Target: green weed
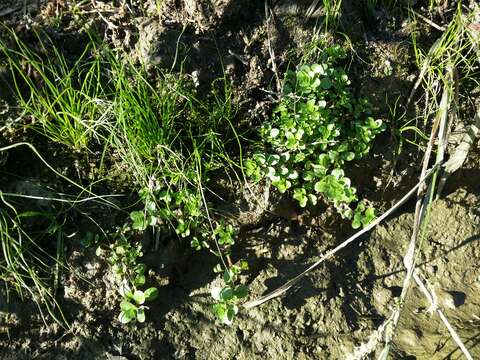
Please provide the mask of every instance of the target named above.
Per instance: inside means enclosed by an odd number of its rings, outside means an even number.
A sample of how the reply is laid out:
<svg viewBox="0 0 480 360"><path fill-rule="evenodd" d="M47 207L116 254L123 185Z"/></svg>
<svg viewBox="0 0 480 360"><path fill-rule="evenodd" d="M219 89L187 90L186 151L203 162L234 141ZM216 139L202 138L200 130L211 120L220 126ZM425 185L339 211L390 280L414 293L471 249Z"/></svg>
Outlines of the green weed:
<svg viewBox="0 0 480 360"><path fill-rule="evenodd" d="M248 264L244 261L240 261L239 264L235 264L224 270L219 265L215 270L218 272L223 272L224 287L212 287L211 294L216 303L211 308L221 323L228 325L232 324L233 321L239 310L238 307L238 303L248 295L248 288L242 284L237 284L238 280L238 275L244 270L248 270Z"/></svg>
<svg viewBox="0 0 480 360"><path fill-rule="evenodd" d="M37 211L17 211L17 207L6 199L0 191L0 243L1 247L0 258L0 279L6 286L7 290L12 289L19 295L22 300L29 298L36 303L43 320L47 324L45 311L55 321L62 326L69 326L56 300L55 293L57 288L61 263L62 235L63 237L62 226L53 215ZM47 252L42 245L45 241L45 237L50 242L57 240L56 252L56 257ZM42 231L37 227L43 225ZM38 229L33 229L34 223Z"/></svg>
<svg viewBox="0 0 480 360"><path fill-rule="evenodd" d="M120 305L120 313L118 318L121 323L125 324L135 320L141 323L145 322L146 316L144 311L149 308L143 304L147 302L155 300L159 294L157 288L151 287L145 290L140 289L146 284L145 269L145 264L137 262L139 257L143 256L141 245L130 243L122 232L117 234L118 238L114 244L110 245L110 254L108 258L113 276L114 284L118 292L122 299ZM101 253L101 247L99 247L97 252Z"/></svg>
<svg viewBox="0 0 480 360"><path fill-rule="evenodd" d="M334 66L334 62L345 55L340 46L332 46L325 51L321 63L301 66L295 71L288 71L285 80L283 98L274 112L272 119L264 123L260 130L260 134L265 143L265 150L256 152L253 157L245 162L246 174L256 182L266 177L281 194L290 191L302 208L308 204L315 205L321 196L332 204L343 218L351 219L353 228L368 224L374 217L373 209L362 200L353 210L350 205L358 201L355 188L343 170L346 163L364 158L368 154L373 138L385 128L380 120L375 120L370 115L370 106L366 98L355 99L349 90L350 81L342 68Z"/></svg>

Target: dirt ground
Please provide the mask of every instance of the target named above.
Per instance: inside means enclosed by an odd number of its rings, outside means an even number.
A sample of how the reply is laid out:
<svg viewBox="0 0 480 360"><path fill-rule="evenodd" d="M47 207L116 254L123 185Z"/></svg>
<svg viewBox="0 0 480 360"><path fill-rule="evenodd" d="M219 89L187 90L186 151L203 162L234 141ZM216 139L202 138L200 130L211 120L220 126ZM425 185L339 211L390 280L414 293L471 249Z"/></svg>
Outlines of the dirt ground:
<svg viewBox="0 0 480 360"><path fill-rule="evenodd" d="M218 325L211 310L211 288L221 280L211 271L217 260L209 252L190 253L171 243L157 252L149 251L143 260L148 265L150 278L159 280L160 297L151 304L146 324L122 325L117 320L118 297L110 286L107 262L91 248L85 250L73 245L68 248L66 262L70 271L64 271L58 296L70 325L68 330L55 324L45 325L34 303L13 298L7 303L5 290L0 287L0 359L12 359L344 359L367 339L390 314L400 293L404 274L403 259L412 230L414 202L410 201L384 223L323 264L284 295L252 309L241 311L232 326ZM289 54L306 39L321 16L309 20L302 16L312 1L276 1L275 16L267 25L263 2L242 0L182 1L165 0L160 13L152 0L143 9L124 14L119 6L108 20L91 16L92 23L100 28L111 43L124 48L126 54L149 66L174 67L179 35L188 55L187 72L199 80L200 86L220 76L219 63L234 80L236 94L241 100L242 124L255 125L266 113L271 100L265 90L276 87L269 46L271 42L281 71L286 68ZM432 207L427 235L422 244L418 270L435 291L439 304L475 359L480 358L480 246L480 190L479 149L477 144L466 166L449 180L442 197ZM250 287L250 300L267 293L295 276L353 233L348 224L334 219L327 209L301 211L278 197L266 212L248 199L249 194L236 194L225 208L240 230L234 252L238 258L247 258L251 268L241 278ZM353 2L346 1L342 20L343 30L353 41L362 41L364 46L357 51L350 68L358 93L369 94L378 117L389 121L385 98L408 94L415 79L415 70L405 44L409 36L407 19L378 12L373 23L367 23ZM391 353L393 359L461 359L462 355L438 317L414 285L405 303ZM385 210L401 197L418 178L418 150L407 147L395 165L395 174L391 177L394 145L390 134L383 134L377 141L366 166L349 169L363 195L373 201L379 211ZM47 16L64 11L63 26L78 21L65 11L67 2L28 2L27 7L17 10L12 1L0 6L0 18L24 31L29 23L23 16L23 11L41 24L50 26ZM96 1L106 8L107 2Z"/></svg>

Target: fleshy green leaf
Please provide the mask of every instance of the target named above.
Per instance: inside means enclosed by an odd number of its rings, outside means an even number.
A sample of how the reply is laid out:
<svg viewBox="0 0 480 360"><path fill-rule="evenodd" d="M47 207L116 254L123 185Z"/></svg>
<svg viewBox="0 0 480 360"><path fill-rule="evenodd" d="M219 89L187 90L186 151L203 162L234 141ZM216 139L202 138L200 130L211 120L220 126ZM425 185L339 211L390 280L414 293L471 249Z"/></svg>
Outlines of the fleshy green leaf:
<svg viewBox="0 0 480 360"><path fill-rule="evenodd" d="M144 308L139 308L136 315L136 318L139 323L144 323L146 318Z"/></svg>
<svg viewBox="0 0 480 360"><path fill-rule="evenodd" d="M158 298L159 294L159 292L157 288L155 287L151 287L144 291L145 299L147 301L152 301Z"/></svg>
<svg viewBox="0 0 480 360"><path fill-rule="evenodd" d="M145 276L143 275L138 275L135 277L135 281L134 281L136 286L140 286L145 284L146 280Z"/></svg>
<svg viewBox="0 0 480 360"><path fill-rule="evenodd" d="M227 301L232 299L234 294L232 289L229 287L225 287L220 293L220 297L223 301Z"/></svg>
<svg viewBox="0 0 480 360"><path fill-rule="evenodd" d="M147 221L143 212L144 211L134 211L130 213L130 217L133 223L132 225L132 229L142 231L146 229L147 225Z"/></svg>
<svg viewBox="0 0 480 360"><path fill-rule="evenodd" d="M123 312L127 312L132 310L135 311L137 310L137 307L133 304L127 301L122 301L120 305L120 307Z"/></svg>
<svg viewBox="0 0 480 360"><path fill-rule="evenodd" d="M241 284L235 288L234 293L235 296L240 299L246 297L248 294L248 289L245 285Z"/></svg>
<svg viewBox="0 0 480 360"><path fill-rule="evenodd" d="M121 311L118 318L119 320L122 324L126 324L132 321L135 317L136 310L130 310L128 311Z"/></svg>
<svg viewBox="0 0 480 360"><path fill-rule="evenodd" d="M133 299L136 303L140 305L144 303L145 301L145 296L144 292L140 290L136 290L133 295Z"/></svg>

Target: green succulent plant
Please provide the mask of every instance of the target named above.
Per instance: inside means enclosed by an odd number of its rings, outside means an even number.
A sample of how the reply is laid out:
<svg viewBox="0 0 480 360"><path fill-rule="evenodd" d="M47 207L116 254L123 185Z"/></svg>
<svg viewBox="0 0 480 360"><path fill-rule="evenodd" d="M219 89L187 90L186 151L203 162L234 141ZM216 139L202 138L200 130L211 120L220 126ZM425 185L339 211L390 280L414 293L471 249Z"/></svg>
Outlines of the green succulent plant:
<svg viewBox="0 0 480 360"><path fill-rule="evenodd" d="M274 111L272 118L262 124L259 132L264 144L264 149L255 153L245 163L246 174L254 181L259 181L267 177L273 186L281 193L289 191L302 208L308 204L316 205L320 197L333 205L341 216L351 220L354 228L367 224L375 217L373 208L369 207L366 201L358 202L357 190L345 174L344 168L347 163L364 158L369 153L374 137L384 130L383 122L370 116L371 110L367 98L355 98L349 89L350 81L343 68L334 66L334 62L346 55L340 46L333 46L326 49L320 63L300 66L294 71L287 72L285 79L282 99ZM355 209L351 208L354 203L358 203Z"/></svg>

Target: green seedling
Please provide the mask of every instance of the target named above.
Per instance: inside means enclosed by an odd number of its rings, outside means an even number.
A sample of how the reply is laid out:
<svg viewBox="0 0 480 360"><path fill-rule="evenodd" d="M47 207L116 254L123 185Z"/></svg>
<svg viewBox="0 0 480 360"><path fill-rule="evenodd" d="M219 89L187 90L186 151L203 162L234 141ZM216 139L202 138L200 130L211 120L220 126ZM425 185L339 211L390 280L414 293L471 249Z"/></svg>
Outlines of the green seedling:
<svg viewBox="0 0 480 360"><path fill-rule="evenodd" d="M381 120L376 120L370 116L371 111L369 101L365 98L356 99L349 90L350 80L342 68L334 66L334 62L344 57L345 53L338 45L326 49L321 58L321 63L300 66L296 71L289 71L285 78L283 98L275 110L272 118L261 126L260 134L265 144L264 150L256 153L245 162L245 173L255 182L267 177L273 186L281 193L291 192L301 207L316 205L321 198L332 204L343 218L353 220L352 226L366 225L375 217L373 208L365 209L365 202L354 211L351 205L358 201L357 191L343 171L347 163L364 158L369 152L375 136L383 131L384 127Z"/></svg>
<svg viewBox="0 0 480 360"><path fill-rule="evenodd" d="M177 234L182 238L188 237L191 233L192 228L196 229L200 218L202 214L201 201L200 196L186 188L177 192L162 190L150 190L144 187L139 194L145 206L144 211L134 211L129 214L132 221L132 229L142 231L149 226L164 225L164 224L173 226Z"/></svg>
<svg viewBox="0 0 480 360"><path fill-rule="evenodd" d="M224 283L224 287L216 287L212 288L211 293L212 296L216 302L212 307L212 310L220 322L224 324L231 325L235 317L239 310L238 307L238 303L248 295L248 289L245 285L241 284L236 285L240 271L249 269L246 261L240 261L239 265L233 265L224 271L223 279ZM217 266L213 271L222 271L221 267Z"/></svg>
<svg viewBox="0 0 480 360"><path fill-rule="evenodd" d="M120 307L121 311L118 319L121 323L125 324L135 320L141 323L145 322L146 317L145 314L145 309L149 308L143 305L147 301L151 301L155 300L158 296L158 290L153 287L149 288L144 292L140 290L136 290L132 293L131 291L127 292L124 297L126 299L121 302Z"/></svg>
<svg viewBox="0 0 480 360"><path fill-rule="evenodd" d="M222 264L217 264L213 271L217 273L223 273L223 287L212 287L211 294L216 303L212 306L212 310L220 322L224 324L230 325L238 312L238 303L248 295L248 288L242 284L238 284L238 275L244 270L248 270L248 263L243 259L236 264L232 264L231 259L231 247L235 244L234 237L234 229L232 225L219 222L211 235L217 246L217 250L210 250L217 256L222 259Z"/></svg>
<svg viewBox="0 0 480 360"><path fill-rule="evenodd" d="M145 269L145 265L138 262L138 258L143 255L140 244L133 245L121 234L116 243L110 246L110 254L108 260L112 267L113 278L118 292L122 299L120 306L120 313L118 318L121 323L125 324L135 320L141 323L145 322L145 310L149 308L143 304L146 302L151 301L157 298L159 293L155 287L150 287L144 291L140 289L146 284Z"/></svg>

